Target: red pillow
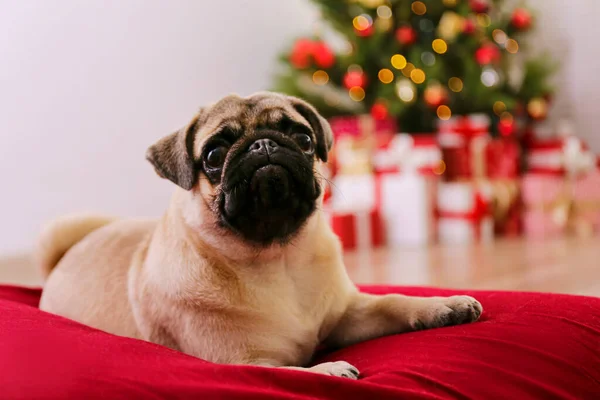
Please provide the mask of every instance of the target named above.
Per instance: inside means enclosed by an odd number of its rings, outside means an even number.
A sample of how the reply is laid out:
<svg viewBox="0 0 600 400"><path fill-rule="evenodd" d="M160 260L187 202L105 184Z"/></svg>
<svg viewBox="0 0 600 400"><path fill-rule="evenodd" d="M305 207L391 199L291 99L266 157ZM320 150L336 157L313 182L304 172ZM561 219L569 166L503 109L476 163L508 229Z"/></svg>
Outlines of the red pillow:
<svg viewBox="0 0 600 400"><path fill-rule="evenodd" d="M478 323L392 336L366 342L320 357L315 361L346 360L362 371L358 381L287 370L245 366L216 365L151 343L111 335L38 310L39 290L0 286L0 399L97 399L194 398L202 399L295 398L443 399L448 398L546 399L553 398L591 399L600 398L600 299L561 295L500 292L467 292L480 300L486 310ZM411 295L453 295L455 291L420 288L372 287L364 290L376 293L403 293Z"/></svg>

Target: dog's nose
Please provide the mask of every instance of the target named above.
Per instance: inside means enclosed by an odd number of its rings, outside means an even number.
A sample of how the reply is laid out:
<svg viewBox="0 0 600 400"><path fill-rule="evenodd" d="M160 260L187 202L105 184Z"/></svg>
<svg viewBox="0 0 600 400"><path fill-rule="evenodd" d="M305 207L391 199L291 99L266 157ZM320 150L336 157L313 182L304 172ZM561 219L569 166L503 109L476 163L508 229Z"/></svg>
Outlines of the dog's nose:
<svg viewBox="0 0 600 400"><path fill-rule="evenodd" d="M264 139L259 139L252 143L248 150L251 152L271 154L275 152L279 147L276 142L272 140L267 138L262 138Z"/></svg>

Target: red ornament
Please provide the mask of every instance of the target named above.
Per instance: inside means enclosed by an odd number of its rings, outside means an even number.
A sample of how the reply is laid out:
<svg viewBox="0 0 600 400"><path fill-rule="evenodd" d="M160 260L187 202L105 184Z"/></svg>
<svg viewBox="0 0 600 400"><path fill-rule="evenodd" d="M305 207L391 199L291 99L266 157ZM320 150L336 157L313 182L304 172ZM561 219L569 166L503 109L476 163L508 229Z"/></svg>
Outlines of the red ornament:
<svg viewBox="0 0 600 400"><path fill-rule="evenodd" d="M417 38L417 34L415 30L410 26L402 26L397 29L395 33L397 41L401 44L407 46L409 46L416 42Z"/></svg>
<svg viewBox="0 0 600 400"><path fill-rule="evenodd" d="M323 68L328 68L332 67L335 62L335 55L326 43L322 41L318 41L313 44L313 57L315 62L318 67Z"/></svg>
<svg viewBox="0 0 600 400"><path fill-rule="evenodd" d="M343 83L346 88L349 89L353 87L358 87L365 88L367 81L365 74L361 71L349 71L344 75L343 79Z"/></svg>
<svg viewBox="0 0 600 400"><path fill-rule="evenodd" d="M295 68L299 69L303 69L309 67L311 62L311 56L313 52L314 47L314 43L311 39L301 38L295 42L290 55L289 61Z"/></svg>
<svg viewBox="0 0 600 400"><path fill-rule="evenodd" d="M476 50L475 54L475 58L477 62L481 65L488 65L494 63L500 62L501 55L500 51L497 46L491 43L486 43Z"/></svg>
<svg viewBox="0 0 600 400"><path fill-rule="evenodd" d="M471 10L476 13L485 13L489 10L490 6L490 4L488 0L470 0L469 3Z"/></svg>
<svg viewBox="0 0 600 400"><path fill-rule="evenodd" d="M532 21L532 17L529 11L525 9L521 8L514 9L511 19L511 24L517 29L521 31L527 30L531 25Z"/></svg>
<svg viewBox="0 0 600 400"><path fill-rule="evenodd" d="M388 108L387 108L386 104L382 101L378 101L372 106L371 110L371 114L373 118L379 120L383 120L387 118L389 114Z"/></svg>
<svg viewBox="0 0 600 400"><path fill-rule="evenodd" d="M471 35L475 33L476 29L476 25L475 21L471 18L466 18L463 24L463 33L467 35Z"/></svg>

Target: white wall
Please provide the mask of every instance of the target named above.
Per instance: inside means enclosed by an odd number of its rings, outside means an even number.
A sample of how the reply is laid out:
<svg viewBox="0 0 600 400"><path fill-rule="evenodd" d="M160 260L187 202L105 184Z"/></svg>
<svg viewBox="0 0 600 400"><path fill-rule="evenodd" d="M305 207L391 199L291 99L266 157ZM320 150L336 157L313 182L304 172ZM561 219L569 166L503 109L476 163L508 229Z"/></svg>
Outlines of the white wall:
<svg viewBox="0 0 600 400"><path fill-rule="evenodd" d="M167 203L173 185L157 178L144 157L145 148L158 138L182 126L198 106L231 92L246 94L268 87L277 52L290 36L307 31L317 15L307 0L52 0L0 0L0 170L3 174L0 186L0 254L25 250L30 247L40 224L53 216L76 210L97 210L125 215L159 215ZM596 55L600 26L595 20L600 13L600 1L582 0L567 3L563 0L534 0L529 3L539 9L541 27L535 47L551 46L566 66L558 80L563 88L554 111L557 116L576 115L580 133L600 152L600 138L595 130L600 79L600 58Z"/></svg>
<svg viewBox="0 0 600 400"><path fill-rule="evenodd" d="M179 0L175 1L159 0L0 0L0 170L2 174L0 189L0 254L29 249L41 222L54 216L75 210L97 210L125 215L158 215L164 210L172 190L171 184L158 178L144 158L145 149L156 140L185 124L199 106L231 92L246 94L268 88L276 54L292 35L302 33L315 19L315 13L305 0Z"/></svg>

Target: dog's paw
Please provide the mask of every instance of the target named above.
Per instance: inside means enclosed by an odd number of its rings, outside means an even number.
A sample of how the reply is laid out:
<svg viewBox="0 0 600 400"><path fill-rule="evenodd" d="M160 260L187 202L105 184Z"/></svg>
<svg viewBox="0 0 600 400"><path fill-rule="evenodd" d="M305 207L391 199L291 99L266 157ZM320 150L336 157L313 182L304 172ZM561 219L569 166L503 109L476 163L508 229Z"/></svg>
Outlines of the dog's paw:
<svg viewBox="0 0 600 400"><path fill-rule="evenodd" d="M476 321L482 313L483 309L480 303L475 299L469 296L452 296L444 298L433 298L429 300L423 308L418 310L412 324L415 330L429 329L468 323Z"/></svg>
<svg viewBox="0 0 600 400"><path fill-rule="evenodd" d="M332 376L342 377L356 380L359 376L359 372L357 368L348 363L344 361L339 361L335 362L328 362L317 365L309 368L310 371L316 373Z"/></svg>

